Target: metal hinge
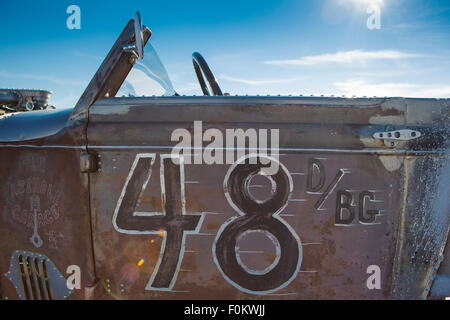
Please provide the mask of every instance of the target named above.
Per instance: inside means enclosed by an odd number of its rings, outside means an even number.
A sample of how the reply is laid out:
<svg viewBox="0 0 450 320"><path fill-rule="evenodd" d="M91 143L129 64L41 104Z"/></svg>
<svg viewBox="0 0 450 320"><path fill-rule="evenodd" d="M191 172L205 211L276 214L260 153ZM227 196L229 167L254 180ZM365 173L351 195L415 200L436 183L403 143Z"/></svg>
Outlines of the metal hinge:
<svg viewBox="0 0 450 320"><path fill-rule="evenodd" d="M422 136L421 132L414 130L406 129L403 129L399 130L390 131L382 132L377 132L373 134L373 139L383 140L386 146L393 147L399 142L410 141L418 138Z"/></svg>
<svg viewBox="0 0 450 320"><path fill-rule="evenodd" d="M99 167L97 155L85 152L82 152L80 156L80 171L83 173L90 173L97 172Z"/></svg>

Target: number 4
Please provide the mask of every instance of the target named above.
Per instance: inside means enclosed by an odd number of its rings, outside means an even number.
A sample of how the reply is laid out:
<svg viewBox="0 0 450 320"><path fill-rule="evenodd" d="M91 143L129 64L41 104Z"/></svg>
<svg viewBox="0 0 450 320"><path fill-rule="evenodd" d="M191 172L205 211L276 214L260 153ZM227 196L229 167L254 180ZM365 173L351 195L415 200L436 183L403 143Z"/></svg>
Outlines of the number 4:
<svg viewBox="0 0 450 320"><path fill-rule="evenodd" d="M163 212L137 212L136 208L141 195L145 190L151 177L153 167L157 154L137 154L120 196L113 217L113 226L118 232L128 234L158 234L160 229L164 231L163 241L159 258L152 275L145 290L171 291L175 283L179 268L183 259L185 247L185 239L187 234L199 233L204 214L186 214L185 209L184 180L184 164L182 156L175 158L171 155L160 155L161 196Z"/></svg>

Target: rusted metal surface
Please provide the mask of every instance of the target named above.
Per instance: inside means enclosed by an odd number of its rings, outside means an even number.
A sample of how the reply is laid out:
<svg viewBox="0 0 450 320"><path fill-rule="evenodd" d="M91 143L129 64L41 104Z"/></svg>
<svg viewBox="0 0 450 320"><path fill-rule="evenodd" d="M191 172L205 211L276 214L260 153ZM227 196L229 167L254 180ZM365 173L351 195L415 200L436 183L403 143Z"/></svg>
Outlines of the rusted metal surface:
<svg viewBox="0 0 450 320"><path fill-rule="evenodd" d="M442 115L448 112L448 101L429 100L429 105L436 105L428 123L408 117L408 112L382 108L392 102L385 99L357 100L309 98L205 98L179 98L103 99L92 105L86 146L73 139L83 128L69 126L54 135L29 141L4 142L1 148L2 172L5 182L2 192L2 271L6 272L12 250L37 251L49 257L61 271L72 263L82 266L84 291L76 291L70 298L108 298L107 293L116 298L149 299L331 299L355 299L423 298L427 295L440 261L448 232L448 203L444 181L448 173L447 126ZM164 203L161 199L161 177L170 165L161 172L161 156L170 154L174 145L170 135L177 127L192 131L195 120L203 120L203 129L276 128L280 130L280 162L286 168L284 177L277 180L284 195L280 196L281 211L276 213L279 227L265 233L251 232L239 238L239 269L234 262L229 265L223 254L230 251L228 229L231 223L251 206L237 210L226 194L245 194L241 184L230 186L226 179L234 174L231 165L184 165L184 176L177 175L177 168L166 178ZM127 217L134 212L168 212L167 202L179 204L171 209L175 217L184 209L186 216L195 218L185 229L189 232L178 245L163 248L168 226L163 218L153 223L143 216L132 222ZM33 195L33 179L28 191L29 178L35 178L48 186L46 192L36 189L44 215L38 230L44 244L38 249L30 241L34 225L30 217L29 196ZM388 147L372 137L374 132L401 129L405 127L424 133L419 139ZM257 272L273 266L286 244L290 248L285 273L266 278ZM382 271L382 290L368 290L366 269L369 265L378 265ZM87 150L98 159L98 171L81 174L83 156ZM14 299L14 289L9 281L1 279L2 294ZM177 260L168 262L171 268L161 268L165 251L170 249ZM61 195L58 201L46 198L50 185L58 187ZM253 194L265 194L256 181ZM113 227L115 213L125 217ZM332 189L336 178L343 169L345 174ZM248 281L244 273L254 274L255 282ZM118 203L124 193L132 197ZM290 239L278 240L284 231ZM56 240L61 250L50 248ZM417 106L406 99L411 111ZM400 119L392 126L392 114ZM141 195L143 180L149 180ZM57 220L51 210L58 207ZM377 213L371 221L369 210ZM261 278L263 287L254 286ZM185 195L181 199L181 180ZM324 193L329 195L318 205ZM158 270L170 270L159 276ZM137 228L141 233L126 232ZM89 217L94 225L91 234ZM95 252L95 270L92 256Z"/></svg>
<svg viewBox="0 0 450 320"><path fill-rule="evenodd" d="M449 153L441 156L407 156L404 163L405 177L405 197L400 222L401 227L399 232L401 236L397 245L396 262L394 270L394 289L393 294L395 298L416 298L420 295L423 299L428 296L437 272L444 257L444 251L448 236L450 221L450 188L448 182L450 175ZM429 128L430 138L425 139L427 149L442 148L449 148L449 124L450 116L448 100L435 101L431 112L425 111L425 101L421 100L417 106L416 113L417 121L425 121L425 117L432 118L432 123ZM426 116L418 112L427 112ZM414 149L420 149L415 144ZM434 113L434 118L429 116ZM449 288L447 283L447 295Z"/></svg>
<svg viewBox="0 0 450 320"><path fill-rule="evenodd" d="M94 280L95 275L92 246L89 210L88 174L80 173L80 154L83 147L75 144L65 128L56 134L43 138L25 141L5 142L0 143L0 174L3 182L0 188L0 208L1 212L0 235L0 278L1 296L10 299L19 299L17 291L4 274L8 272L12 253L19 250L45 255L65 277L67 266L78 265L81 269L81 282L83 287L88 287ZM69 298L74 299L83 299L83 291L77 290Z"/></svg>
<svg viewBox="0 0 450 320"><path fill-rule="evenodd" d="M359 299L420 298L426 297L425 283L432 281L430 270L437 267L448 230L448 201L435 182L443 175L432 170L448 162L445 140L446 125L440 117L448 111L448 100L441 101L434 108L428 123L410 116L407 111L417 107L412 100L387 99L357 100L346 99L294 98L227 98L169 98L107 99L100 101L91 108L88 132L89 149L101 156L101 172L91 175L92 211L98 276L109 280L109 288L117 297L139 299L229 298L308 299L320 298ZM186 213L203 218L196 220L197 228L186 236L184 248L166 246L164 233L142 231L158 229L144 217L135 217L135 223L142 228L136 231L131 220L134 212L162 212L165 205L161 200L160 156L170 154L174 144L170 144L171 132L178 128L185 128L193 133L194 120L203 120L203 129L216 128L222 131L235 128L280 128L280 160L293 180L293 189L280 217L298 237L300 250L294 250L293 259L301 255L301 262L285 272L294 278L260 278L267 286L253 287L252 282L234 267L223 267L216 249L229 219L239 215L227 199L224 182L230 165L184 165ZM250 238L242 243L246 263L261 271L277 257L276 251L266 238ZM402 143L391 149L371 137L378 130L399 130L406 127L423 132L424 136L417 140ZM172 250L172 254L179 255L179 265L170 280L161 281L160 271L164 250ZM325 173L322 190L307 193L308 173L318 175L311 171L310 161L320 162ZM367 290L367 268L377 264L382 270L382 290ZM114 214L122 211L121 194L127 194L128 183L134 186L131 193L135 198L126 200L125 219L114 229ZM340 170L349 170L318 209L315 205ZM414 252L406 247L412 243L421 250L431 249L425 259L414 260ZM437 198L445 204L438 210L426 210ZM375 221L366 222L367 209L377 212ZM350 201L349 210L338 208L338 199ZM411 158L424 163L411 174ZM435 200L427 202L427 192L435 192ZM422 223L407 220L409 216L424 219ZM140 197L143 180L150 179ZM423 243L423 232L433 237ZM137 158L152 158L141 164ZM413 199L422 205L409 205ZM342 212L344 222L336 221ZM161 218L161 230L167 230ZM153 174L147 176L151 165Z"/></svg>
<svg viewBox="0 0 450 320"><path fill-rule="evenodd" d="M269 291L283 285L292 276L296 276L286 287L263 295L246 292L246 278L231 279L238 282L240 289L225 280L214 260L215 254L211 251L218 238L218 232L228 219L239 215L225 199L223 181L229 168L225 166L185 166L186 180L186 213L203 214L204 218L197 233L187 236L180 266L176 273L176 282L171 291L144 291L155 270L163 240L161 235L141 235L123 234L116 231L111 222L116 203L105 199L118 199L136 153L134 150L126 151L102 151L102 173L93 178L94 237L98 275L111 281L112 290L121 297L144 299L239 299L250 298L287 299L328 299L363 298L372 299L389 297L389 286L385 286L383 291L370 291L365 286L366 270L369 265L376 264L384 270L382 282L386 284L390 281L395 241L396 219L401 198L392 191L399 188L397 176L386 172L380 176L375 169L384 170L374 156L361 155L297 154L290 153L280 159L293 175L294 185L287 207L280 213L280 218L290 225L301 242L301 259L299 272L286 269L288 278L274 279L277 284L262 290ZM359 201L359 194L369 188L376 189L377 210L383 210L374 225L364 226L355 219L348 226L336 227L336 199L333 194L319 211L314 208L319 196L306 194L306 177L296 173L306 173L309 158L326 158L328 175L325 184L330 183L335 174L343 167L356 171L344 179L338 191L350 189L355 201ZM276 259L276 253L270 241L260 236L250 237L241 243L245 263L256 269L264 269ZM161 212L157 159L155 163L155 173L141 199L140 211ZM364 183L360 179L370 179L370 186ZM146 262L140 267L136 266L142 258ZM161 155L165 151L154 150ZM293 263L297 263L293 253ZM125 288L122 294L121 285Z"/></svg>

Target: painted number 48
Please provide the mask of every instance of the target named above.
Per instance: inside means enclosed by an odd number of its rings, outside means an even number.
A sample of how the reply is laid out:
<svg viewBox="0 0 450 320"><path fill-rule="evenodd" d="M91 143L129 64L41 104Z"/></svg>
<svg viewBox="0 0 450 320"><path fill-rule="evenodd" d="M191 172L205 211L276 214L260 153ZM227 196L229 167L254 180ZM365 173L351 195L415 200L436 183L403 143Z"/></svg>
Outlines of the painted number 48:
<svg viewBox="0 0 450 320"><path fill-rule="evenodd" d="M227 281L239 289L250 293L263 294L276 291L290 283L296 276L300 268L302 257L302 247L298 234L278 215L286 206L293 190L292 178L286 168L279 163L281 170L272 174L268 169L271 165L259 157L249 165L249 156L238 161L229 169L224 182L225 196L238 215L224 223L218 233L212 249L214 259L219 269ZM138 154L132 166L116 207L113 218L113 225L118 232L128 234L158 234L160 230L164 230L164 238L159 259L145 290L173 290L184 252L186 234L199 233L204 214L186 214L184 188L184 165L181 157L175 158L171 155L161 155L160 167L161 193L163 212L136 212L139 199L146 188L150 179L156 156L155 154ZM251 232L262 232L276 243L279 258L268 268L261 272L250 272L239 260L236 252L237 242L239 238ZM264 175L273 183L273 194L263 202L253 199L248 192L248 182L254 175ZM267 157L269 162L277 160Z"/></svg>

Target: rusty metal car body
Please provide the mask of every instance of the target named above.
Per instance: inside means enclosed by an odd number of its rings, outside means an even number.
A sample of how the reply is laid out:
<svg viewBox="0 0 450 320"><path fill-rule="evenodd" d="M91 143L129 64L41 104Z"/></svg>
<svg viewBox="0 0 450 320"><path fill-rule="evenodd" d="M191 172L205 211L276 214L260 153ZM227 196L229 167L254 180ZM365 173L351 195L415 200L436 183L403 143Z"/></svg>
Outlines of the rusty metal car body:
<svg viewBox="0 0 450 320"><path fill-rule="evenodd" d="M136 29L136 19L129 22L76 105L73 109L14 113L0 117L0 296L5 299L407 299L442 298L449 295L450 253L445 251L450 224L449 99L293 97L223 96L213 77L208 92L204 78L211 79L200 55L194 55L194 67L206 96L114 97L141 54L138 41L147 43L152 35L148 28ZM251 152L233 164L175 163L170 158L176 144L171 133L181 128L194 134L216 128L221 133L234 129L279 130L279 172L263 177L259 160L254 165L245 161L252 157ZM81 269L81 288L68 288L65 281L70 265ZM369 279L374 268L380 271L381 287L370 287ZM268 200L255 200L264 197L267 180L272 186ZM196 152L203 152L208 144L204 143Z"/></svg>

